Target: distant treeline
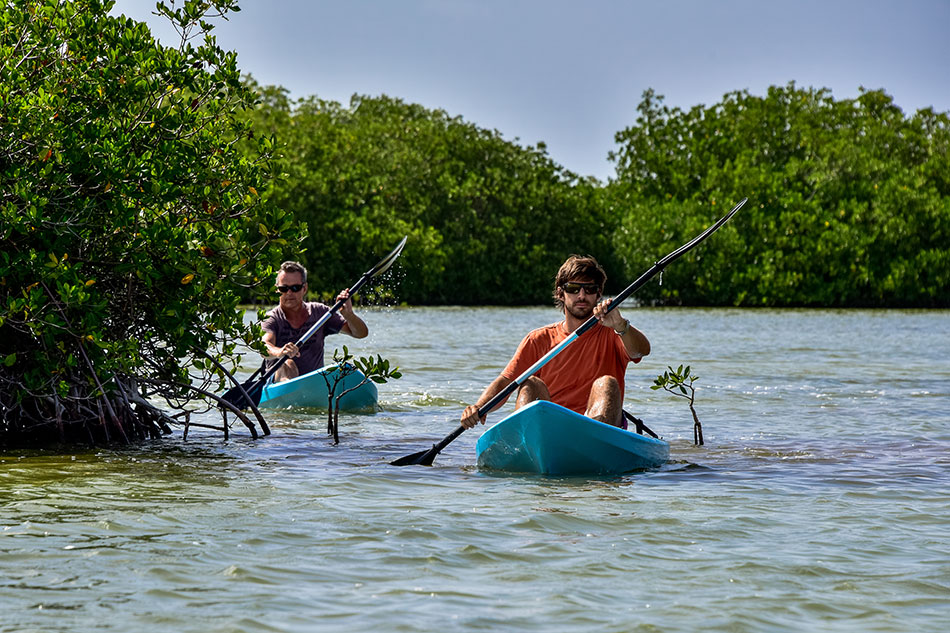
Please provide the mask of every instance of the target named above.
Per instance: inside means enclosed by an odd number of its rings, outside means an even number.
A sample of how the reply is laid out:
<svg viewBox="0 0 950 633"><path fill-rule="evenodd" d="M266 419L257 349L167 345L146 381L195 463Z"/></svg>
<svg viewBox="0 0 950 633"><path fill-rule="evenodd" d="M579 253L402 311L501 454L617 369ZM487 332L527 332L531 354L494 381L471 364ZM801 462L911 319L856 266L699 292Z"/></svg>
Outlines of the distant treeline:
<svg viewBox="0 0 950 633"><path fill-rule="evenodd" d="M744 196L750 199L744 209L711 239L666 270L663 281L643 288L635 297L648 303L693 305L950 307L950 118L927 108L907 117L884 91L865 91L856 99L834 100L827 91L787 86L770 88L766 96L730 92L721 103L684 110L666 107L661 96L645 92L634 124L616 134L615 177L606 183L575 175L550 159L543 144L524 147L457 117L388 97L355 96L348 106L312 97L292 102L283 88L255 86L263 100L251 114L256 132L277 138L282 176L273 183L268 197L309 229L300 258L312 269L311 288L325 296L355 281L363 270L407 233L410 240L401 261L400 275L387 284L396 300L412 304L536 304L550 302L553 276L561 262L572 253L593 254L609 272L608 293L620 290L660 258L710 225Z"/></svg>

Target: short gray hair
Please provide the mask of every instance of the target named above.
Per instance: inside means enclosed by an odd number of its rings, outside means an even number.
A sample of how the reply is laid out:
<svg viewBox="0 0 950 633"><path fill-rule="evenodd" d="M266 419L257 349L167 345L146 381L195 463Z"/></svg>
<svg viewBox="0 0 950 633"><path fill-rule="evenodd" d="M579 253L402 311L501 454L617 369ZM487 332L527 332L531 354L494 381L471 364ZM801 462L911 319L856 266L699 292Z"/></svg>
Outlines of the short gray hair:
<svg viewBox="0 0 950 633"><path fill-rule="evenodd" d="M302 277L302 283L307 283L307 270L303 265L296 261L284 261L280 267L280 271L287 273L299 273Z"/></svg>

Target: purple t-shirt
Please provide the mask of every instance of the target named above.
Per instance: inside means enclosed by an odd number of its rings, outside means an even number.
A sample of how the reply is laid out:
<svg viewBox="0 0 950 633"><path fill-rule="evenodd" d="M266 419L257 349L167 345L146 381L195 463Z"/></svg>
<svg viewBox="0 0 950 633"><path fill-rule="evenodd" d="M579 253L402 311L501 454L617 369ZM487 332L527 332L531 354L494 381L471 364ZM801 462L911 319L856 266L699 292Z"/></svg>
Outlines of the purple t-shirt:
<svg viewBox="0 0 950 633"><path fill-rule="evenodd" d="M322 303L314 302L305 302L311 314L306 322L299 328L292 327L281 307L277 306L269 312L267 318L261 323L263 330L275 334L275 345L281 347L289 342L296 342L321 318L331 309ZM301 375L320 368L324 366L324 341L325 337L339 332L345 324L343 317L338 313L334 313L321 328L310 337L300 349L300 356L294 359ZM278 359L267 359L268 367Z"/></svg>

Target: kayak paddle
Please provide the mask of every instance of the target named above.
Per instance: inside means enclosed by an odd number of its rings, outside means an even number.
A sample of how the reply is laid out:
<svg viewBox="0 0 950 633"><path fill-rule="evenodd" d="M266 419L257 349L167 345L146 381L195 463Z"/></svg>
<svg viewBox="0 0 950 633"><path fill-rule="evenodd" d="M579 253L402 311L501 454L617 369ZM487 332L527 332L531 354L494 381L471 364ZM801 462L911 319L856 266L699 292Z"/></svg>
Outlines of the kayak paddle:
<svg viewBox="0 0 950 633"><path fill-rule="evenodd" d="M732 210L692 240L658 261L646 272L611 300L606 312L610 312L672 262L693 248L722 226L748 201L744 197ZM531 376L580 336L597 324L597 317L591 316L570 335L541 358L501 391L478 409L479 419L503 402ZM414 465L431 466L437 454L466 430L461 424L457 429L429 449L400 458L390 463L397 466Z"/></svg>
<svg viewBox="0 0 950 633"><path fill-rule="evenodd" d="M281 356L271 368L258 379L254 381L257 372L242 385L233 387L223 395L222 399L241 409L248 407L251 403L256 407L260 402L263 388L266 383L286 361L287 356ZM350 298L354 296L368 280L383 273L390 268L402 251L409 236L405 236L391 252L372 268L365 273L350 289ZM343 305L344 301L338 300L327 313L322 316L315 324L305 332L295 344L299 349L312 335L321 329L324 325Z"/></svg>

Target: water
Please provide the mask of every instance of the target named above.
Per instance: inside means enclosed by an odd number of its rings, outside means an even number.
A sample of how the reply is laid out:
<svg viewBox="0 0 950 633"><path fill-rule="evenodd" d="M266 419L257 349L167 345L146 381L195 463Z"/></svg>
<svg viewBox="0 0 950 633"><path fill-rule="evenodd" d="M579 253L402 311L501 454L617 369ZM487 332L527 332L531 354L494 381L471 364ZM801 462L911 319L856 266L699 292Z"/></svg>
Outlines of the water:
<svg viewBox="0 0 950 633"><path fill-rule="evenodd" d="M268 416L274 435L254 442L239 424L229 442L202 428L140 447L113 450L9 451L0 457L0 632L166 631L187 632L264 631L944 631L950 622L950 317L947 312L624 309L625 315L651 338L653 354L627 371L627 407L671 442L671 462L660 470L612 478L553 478L489 474L474 468L474 444L481 430L467 432L440 453L433 468L389 466L389 460L429 447L456 427L459 412L494 378L528 328L557 320L552 308L498 309L425 308L364 312L373 334L363 341L334 336L327 348L345 344L357 353L380 353L402 367L405 378L380 387L382 412L341 419L341 446L329 445L323 415L279 411ZM707 446L692 446L692 420L685 402L648 388L657 373L685 362L700 376L696 404Z"/></svg>

